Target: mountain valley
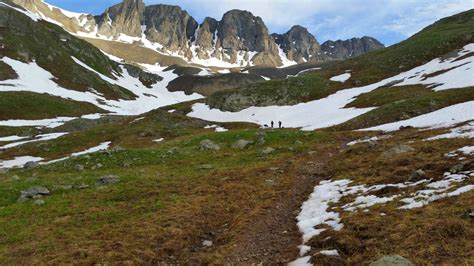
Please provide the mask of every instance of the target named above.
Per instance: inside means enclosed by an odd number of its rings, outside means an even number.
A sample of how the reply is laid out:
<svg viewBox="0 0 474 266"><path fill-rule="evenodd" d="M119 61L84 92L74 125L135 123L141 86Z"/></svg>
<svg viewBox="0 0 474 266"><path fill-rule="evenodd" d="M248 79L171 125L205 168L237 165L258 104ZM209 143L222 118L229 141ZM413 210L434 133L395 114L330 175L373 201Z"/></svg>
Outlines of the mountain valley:
<svg viewBox="0 0 474 266"><path fill-rule="evenodd" d="M296 24L285 33L271 33L261 18L246 10L228 10L220 20L207 17L200 23L181 7L161 4L147 5L141 0L125 0L96 15L70 12L40 0L0 0L0 229L0 265L35 264L171 264L406 265L470 265L474 263L474 84L474 8L439 20L403 41L387 47L371 36L319 43L310 30Z"/></svg>

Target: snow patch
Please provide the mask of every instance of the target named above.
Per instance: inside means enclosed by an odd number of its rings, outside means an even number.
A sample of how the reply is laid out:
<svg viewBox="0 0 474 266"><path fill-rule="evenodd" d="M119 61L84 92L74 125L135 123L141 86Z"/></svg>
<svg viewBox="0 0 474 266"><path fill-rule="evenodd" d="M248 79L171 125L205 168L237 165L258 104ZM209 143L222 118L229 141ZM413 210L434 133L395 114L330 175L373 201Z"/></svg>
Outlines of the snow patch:
<svg viewBox="0 0 474 266"><path fill-rule="evenodd" d="M59 117L57 118L50 119L32 120L6 120L0 121L0 126L19 127L40 127L55 128L60 126L64 124L68 121L70 121L76 119L75 117Z"/></svg>
<svg viewBox="0 0 474 266"><path fill-rule="evenodd" d="M345 82L349 79L350 79L351 75L351 73L343 73L345 74L338 75L330 78L331 81L344 83Z"/></svg>
<svg viewBox="0 0 474 266"><path fill-rule="evenodd" d="M320 254L328 256L339 256L339 255L338 251L334 249L335 250L325 250L319 251Z"/></svg>
<svg viewBox="0 0 474 266"><path fill-rule="evenodd" d="M109 140L108 142L104 142L98 145L99 146L92 147L86 150L80 152L72 153L71 156L74 157L81 156L87 154L94 153L99 151L108 149L111 143Z"/></svg>
<svg viewBox="0 0 474 266"><path fill-rule="evenodd" d="M390 138L392 136L390 135L386 135L382 136L376 136L368 138L363 138L349 142L348 144L347 142L347 146L352 146L360 143L364 143L372 141L377 141Z"/></svg>
<svg viewBox="0 0 474 266"><path fill-rule="evenodd" d="M0 137L0 142L7 142L21 140L29 137L22 137L14 135L12 136Z"/></svg>
<svg viewBox="0 0 474 266"><path fill-rule="evenodd" d="M380 130L385 131L394 131L398 130L402 126L411 126L419 128L438 128L449 127L461 123L472 120L474 120L474 101L471 101L446 107L433 112L429 113L405 120L373 127L361 130L376 131Z"/></svg>
<svg viewBox="0 0 474 266"><path fill-rule="evenodd" d="M67 132L62 132L64 133L54 133L37 135L34 139L17 142L11 143L0 147L0 150L5 149L7 149L23 145L29 143L44 141L46 141L56 139L68 134Z"/></svg>
<svg viewBox="0 0 474 266"><path fill-rule="evenodd" d="M296 61L289 60L286 55L282 48L279 46L278 45L279 56L282 62L282 65L279 67L277 68L282 68L294 65L298 64L297 63Z"/></svg>
<svg viewBox="0 0 474 266"><path fill-rule="evenodd" d="M428 140L449 139L454 138L474 138L474 121L473 121L471 122L470 122L466 125L458 127L452 128L449 133L443 134L426 139Z"/></svg>
<svg viewBox="0 0 474 266"><path fill-rule="evenodd" d="M28 162L39 162L43 160L44 159L40 157L26 156L23 156L19 157L15 157L14 159L10 160L0 160L0 168L7 168L7 169L11 168L22 167Z"/></svg>

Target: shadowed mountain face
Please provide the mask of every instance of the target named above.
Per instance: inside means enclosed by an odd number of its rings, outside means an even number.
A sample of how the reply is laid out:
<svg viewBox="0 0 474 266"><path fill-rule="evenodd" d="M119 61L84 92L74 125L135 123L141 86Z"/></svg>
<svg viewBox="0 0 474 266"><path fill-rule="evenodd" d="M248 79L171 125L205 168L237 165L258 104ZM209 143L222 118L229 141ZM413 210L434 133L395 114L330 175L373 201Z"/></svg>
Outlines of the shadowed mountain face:
<svg viewBox="0 0 474 266"><path fill-rule="evenodd" d="M141 23L143 19L143 14L145 9L145 5L142 1L132 0L125 0L121 3L113 6L107 9L101 17L98 27L98 33L108 36L114 36L118 35L123 34L135 37L140 37L142 34Z"/></svg>
<svg viewBox="0 0 474 266"><path fill-rule="evenodd" d="M146 42L151 43L152 48L164 53L183 58L190 62L207 65L211 62L222 66L243 67L251 65L268 66L278 66L309 62L318 62L335 59L344 59L382 48L382 44L373 38L367 37L335 42L329 41L320 46L317 40L306 28L296 25L284 34L270 34L263 20L247 11L237 10L231 10L224 14L220 21L213 18L207 18L200 24L184 10L177 6L159 4L155 5L145 6L143 0L127 0L106 9L102 15L94 16L83 14L72 16L39 0L12 0L16 3L32 11L40 14L57 22L70 32L83 34L88 37L122 41L135 42L142 45Z"/></svg>
<svg viewBox="0 0 474 266"><path fill-rule="evenodd" d="M342 40L332 41L330 40L325 42L321 45L321 49L326 57L333 59L346 59L358 56L366 53L372 51L384 48L384 45L374 38L365 36L361 38L354 38L347 40Z"/></svg>
<svg viewBox="0 0 474 266"><path fill-rule="evenodd" d="M299 63L303 63L309 61L309 60L314 61L322 58L320 53L321 49L319 44L315 37L305 28L297 25L292 27L287 33L283 34L272 34L272 36L275 41L284 52L289 60L295 61Z"/></svg>

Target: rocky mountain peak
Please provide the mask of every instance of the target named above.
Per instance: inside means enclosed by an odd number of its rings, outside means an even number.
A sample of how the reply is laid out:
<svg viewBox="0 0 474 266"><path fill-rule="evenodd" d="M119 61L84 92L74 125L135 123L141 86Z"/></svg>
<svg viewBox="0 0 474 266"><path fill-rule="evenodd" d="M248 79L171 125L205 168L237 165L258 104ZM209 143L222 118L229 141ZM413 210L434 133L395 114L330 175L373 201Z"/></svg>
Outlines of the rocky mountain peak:
<svg viewBox="0 0 474 266"><path fill-rule="evenodd" d="M272 37L278 45L283 51L286 55L288 59L296 62L301 63L311 60L315 60L320 58L320 45L316 39L306 28L299 25L294 25L289 31L284 34L272 34Z"/></svg>
<svg viewBox="0 0 474 266"><path fill-rule="evenodd" d="M321 45L321 49L326 57L332 59L346 59L358 56L368 52L369 52L386 47L384 45L374 38L366 36L360 38L354 38L346 40L342 40L332 41L330 40L325 42Z"/></svg>
<svg viewBox="0 0 474 266"><path fill-rule="evenodd" d="M195 45L193 48L195 53L197 54L198 58L205 59L211 57L213 52L215 52L215 48L217 44L218 40L218 31L219 23L215 18L206 17L197 30L195 36L192 37L191 41L193 41Z"/></svg>
<svg viewBox="0 0 474 266"><path fill-rule="evenodd" d="M208 17L199 25L195 19L179 6L161 4L146 6L143 0L124 0L120 3L106 9L104 13L98 16L71 13L52 6L41 0L11 0L14 2L49 19L71 33L83 33L86 37L120 41L129 43L134 42L144 45L149 41L154 48L173 56L178 55L193 63L226 67L257 65L278 66L332 59L343 59L353 57L383 47L381 43L371 37L356 38L344 41L329 41L320 46L315 37L304 27L296 25L284 34L274 34L270 35L267 27L262 19L248 11L234 9L225 13L220 21L213 18Z"/></svg>
<svg viewBox="0 0 474 266"><path fill-rule="evenodd" d="M141 37L142 33L141 24L145 7L143 0L125 0L118 4L108 8L101 17L98 24L98 33L108 36L115 36L123 34L135 37Z"/></svg>
<svg viewBox="0 0 474 266"><path fill-rule="evenodd" d="M165 49L171 51L182 51L188 48L188 41L193 37L198 26L198 24L196 20L178 6L166 5L159 4L159 5L146 6L144 16L144 22L146 26L145 34L146 34L148 40L159 43L164 46Z"/></svg>
<svg viewBox="0 0 474 266"><path fill-rule="evenodd" d="M231 10L224 14L219 26L220 44L223 49L230 49L252 51L268 51L272 49L272 43L269 37L268 29L261 18L255 16L251 13L247 11L237 10Z"/></svg>

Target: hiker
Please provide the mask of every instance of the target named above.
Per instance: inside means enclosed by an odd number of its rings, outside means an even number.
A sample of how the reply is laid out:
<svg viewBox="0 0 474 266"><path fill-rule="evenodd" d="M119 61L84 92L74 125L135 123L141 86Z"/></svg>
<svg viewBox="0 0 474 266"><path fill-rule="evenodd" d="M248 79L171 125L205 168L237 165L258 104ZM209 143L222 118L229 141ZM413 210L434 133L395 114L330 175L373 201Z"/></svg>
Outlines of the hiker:
<svg viewBox="0 0 474 266"><path fill-rule="evenodd" d="M282 123L283 122L279 121L279 126L280 130L282 127Z"/></svg>
<svg viewBox="0 0 474 266"><path fill-rule="evenodd" d="M274 126L274 121L271 121L271 128L275 127Z"/></svg>

